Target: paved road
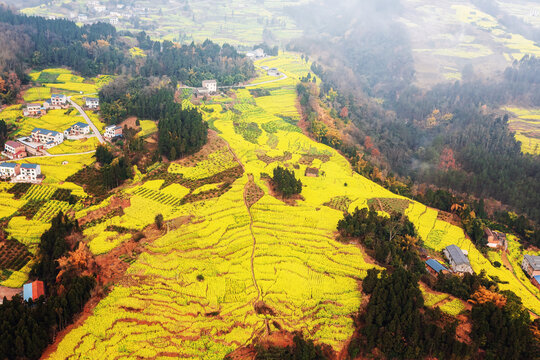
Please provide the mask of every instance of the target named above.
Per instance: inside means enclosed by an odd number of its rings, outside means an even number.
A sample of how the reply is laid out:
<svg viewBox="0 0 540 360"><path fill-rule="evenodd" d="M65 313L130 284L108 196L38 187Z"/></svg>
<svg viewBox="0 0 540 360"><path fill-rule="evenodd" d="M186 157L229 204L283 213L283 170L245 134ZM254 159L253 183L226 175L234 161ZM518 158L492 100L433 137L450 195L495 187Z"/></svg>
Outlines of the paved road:
<svg viewBox="0 0 540 360"><path fill-rule="evenodd" d="M84 118L87 123L88 123L101 144L105 143L105 142L97 127L94 124L84 110L75 102L70 98L72 97L67 97L70 102L79 112Z"/></svg>

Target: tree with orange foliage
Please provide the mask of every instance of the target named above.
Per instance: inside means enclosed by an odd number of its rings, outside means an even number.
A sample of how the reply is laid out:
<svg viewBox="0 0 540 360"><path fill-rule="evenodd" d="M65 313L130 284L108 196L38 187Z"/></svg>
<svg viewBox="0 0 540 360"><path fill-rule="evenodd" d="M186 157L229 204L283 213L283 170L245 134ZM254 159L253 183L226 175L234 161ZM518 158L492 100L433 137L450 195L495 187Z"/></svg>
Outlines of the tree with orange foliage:
<svg viewBox="0 0 540 360"><path fill-rule="evenodd" d="M457 169L456 161L455 161L453 149L447 147L445 148L444 148L440 156L439 165L438 164L439 169L449 171L447 170L453 169Z"/></svg>
<svg viewBox="0 0 540 360"><path fill-rule="evenodd" d="M343 107L340 113L340 117L343 119L347 118L349 115L349 111L347 107L345 107L347 106Z"/></svg>
<svg viewBox="0 0 540 360"><path fill-rule="evenodd" d="M494 304L498 307L501 308L505 306L507 302L507 298L501 294L488 290L484 286L480 286L476 292L471 295L471 297L468 301L473 304L484 304L490 302Z"/></svg>
<svg viewBox="0 0 540 360"><path fill-rule="evenodd" d="M67 253L69 254L58 259L58 267L60 271L57 276L56 280L57 282L61 279L62 275L69 272L79 276L92 276L98 271L98 267L92 254L83 242L80 242L76 250Z"/></svg>

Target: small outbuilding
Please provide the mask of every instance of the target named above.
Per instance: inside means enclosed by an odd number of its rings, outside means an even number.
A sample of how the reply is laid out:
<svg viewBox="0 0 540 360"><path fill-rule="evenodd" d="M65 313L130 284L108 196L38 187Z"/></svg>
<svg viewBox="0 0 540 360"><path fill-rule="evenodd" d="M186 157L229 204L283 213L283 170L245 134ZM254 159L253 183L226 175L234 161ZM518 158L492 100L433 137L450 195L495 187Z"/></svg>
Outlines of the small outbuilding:
<svg viewBox="0 0 540 360"><path fill-rule="evenodd" d="M429 259L425 262L426 264L426 268L432 275L436 275L440 273L448 273L448 269L435 259Z"/></svg>
<svg viewBox="0 0 540 360"><path fill-rule="evenodd" d="M318 177L319 175L319 169L317 168L311 167L307 167L305 171L305 176L308 177Z"/></svg>
<svg viewBox="0 0 540 360"><path fill-rule="evenodd" d="M23 289L23 298L26 302L30 299L35 300L37 300L40 296L45 295L44 289L44 285L42 281L35 281L30 283L24 284Z"/></svg>

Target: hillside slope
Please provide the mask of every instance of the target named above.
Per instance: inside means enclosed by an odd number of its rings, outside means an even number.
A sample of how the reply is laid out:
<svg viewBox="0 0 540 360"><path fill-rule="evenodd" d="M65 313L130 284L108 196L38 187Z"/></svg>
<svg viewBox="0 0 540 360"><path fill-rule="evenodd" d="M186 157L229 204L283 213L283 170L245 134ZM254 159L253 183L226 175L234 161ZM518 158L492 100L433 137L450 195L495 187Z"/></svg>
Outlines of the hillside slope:
<svg viewBox="0 0 540 360"><path fill-rule="evenodd" d="M335 241L336 226L343 213L328 206L364 207L371 198L401 198L354 172L346 159L334 150L310 139L293 123L301 118L297 110L295 88L298 78L307 74L309 66L296 54L284 54L276 58L263 60L265 65L279 67L289 78L257 86L269 91L270 95L256 97L247 89L238 89L230 98L210 101L203 108L205 117L210 125L228 145L205 156L194 155L204 166L204 170L184 164L171 165L168 174L173 172L193 181L209 179L234 165L231 157L245 169L222 196L174 205L157 195L166 192L179 198L186 195L181 186L175 189L167 175L124 190L124 197L130 197L132 210L114 220L114 225L140 228L152 223L155 215L162 212L166 221L189 217L190 222L170 230L167 234L152 243L129 268L125 276L99 304L84 324L70 332L59 344L51 359L73 358L83 356L89 358L162 358L221 359L232 350L249 343L261 334L279 329L302 331L306 337L340 350L353 332L353 316L362 300L358 282L373 265L366 262L358 246ZM540 300L521 284L506 268L495 269L472 244L459 228L437 219L437 211L411 201L406 211L428 248L436 250L453 243L468 250L474 271L486 270L488 274L508 283L499 286L514 291L531 311L540 313ZM274 196L265 179L277 165L284 165L294 170L304 185L301 198L291 203ZM319 168L319 177L304 177L307 166ZM220 111L227 106L235 111ZM214 179L204 186L220 182Z"/></svg>

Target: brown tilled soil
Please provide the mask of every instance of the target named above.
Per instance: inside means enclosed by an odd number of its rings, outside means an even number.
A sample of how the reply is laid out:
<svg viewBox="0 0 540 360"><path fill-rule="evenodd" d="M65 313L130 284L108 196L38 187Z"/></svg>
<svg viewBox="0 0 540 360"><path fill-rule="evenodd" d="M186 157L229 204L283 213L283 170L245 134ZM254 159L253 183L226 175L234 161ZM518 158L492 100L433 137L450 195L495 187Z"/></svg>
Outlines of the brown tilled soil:
<svg viewBox="0 0 540 360"><path fill-rule="evenodd" d="M96 219L100 219L107 214L116 209L124 209L130 206L130 199L124 199L114 196L113 196L109 205L105 207L96 210L89 213L83 218L79 219L79 225L83 225Z"/></svg>
<svg viewBox="0 0 540 360"><path fill-rule="evenodd" d="M11 300L12 297L21 292L22 292L22 288L10 288L2 286L0 286L0 300L3 300L4 296L5 297L9 300Z"/></svg>
<svg viewBox="0 0 540 360"><path fill-rule="evenodd" d="M264 191L254 182L252 174L249 174L249 180L247 184L245 186L244 192L244 196L246 204L249 208L254 204L261 198L264 196Z"/></svg>

